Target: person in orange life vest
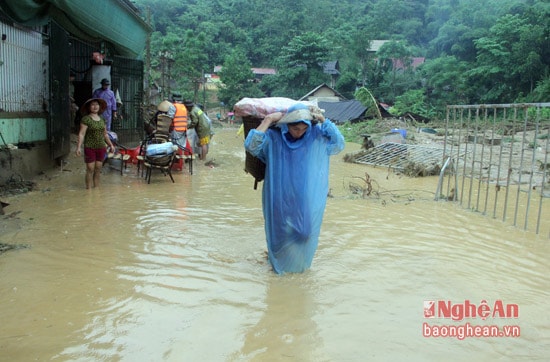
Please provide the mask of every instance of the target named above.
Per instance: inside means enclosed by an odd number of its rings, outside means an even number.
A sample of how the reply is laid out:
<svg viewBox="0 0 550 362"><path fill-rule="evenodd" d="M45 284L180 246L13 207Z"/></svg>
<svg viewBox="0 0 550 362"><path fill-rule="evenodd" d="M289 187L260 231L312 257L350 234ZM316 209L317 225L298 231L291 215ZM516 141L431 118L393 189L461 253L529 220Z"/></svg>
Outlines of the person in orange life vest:
<svg viewBox="0 0 550 362"><path fill-rule="evenodd" d="M188 117L187 109L184 104L179 103L173 100L172 103L175 108L175 113L173 119L171 136L172 142L178 146L181 150L187 149L186 145L187 143Z"/></svg>
<svg viewBox="0 0 550 362"><path fill-rule="evenodd" d="M200 155L200 159L203 160L205 159L208 152L208 148L210 141L211 136L212 136L210 123L202 109L195 104L191 100L187 100L183 102L187 109L189 117L188 116L189 121L188 128L195 130L198 136L200 148L199 147Z"/></svg>

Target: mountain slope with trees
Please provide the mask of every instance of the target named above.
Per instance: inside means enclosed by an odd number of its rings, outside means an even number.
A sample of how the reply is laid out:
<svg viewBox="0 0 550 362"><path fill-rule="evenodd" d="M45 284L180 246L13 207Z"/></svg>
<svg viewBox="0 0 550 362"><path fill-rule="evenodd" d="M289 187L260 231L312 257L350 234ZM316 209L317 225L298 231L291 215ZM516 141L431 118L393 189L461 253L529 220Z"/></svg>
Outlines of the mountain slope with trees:
<svg viewBox="0 0 550 362"><path fill-rule="evenodd" d="M378 100L394 105L399 111L416 110L427 116L441 115L446 104L537 102L550 102L550 3L544 0L282 0L275 2L264 0L134 0L144 17L149 13L154 32L151 37L151 54L169 51L174 60L170 76L176 82L179 93L191 96L203 74L212 72L215 65L223 65L222 80L226 86L219 94L220 99L230 106L243 96L281 96L299 98L323 82L329 82L330 77L322 72L322 63L331 60L339 60L341 74L336 85L337 91L352 99L357 86L366 86ZM277 75L265 76L260 84L250 84L250 67L267 67L277 69ZM373 40L389 40L376 54L367 51ZM412 57L425 57L425 62L417 68L410 66ZM159 57L152 57L152 69L159 69ZM160 78L159 72L151 71L152 80ZM396 60L405 66L398 70L393 66Z"/></svg>

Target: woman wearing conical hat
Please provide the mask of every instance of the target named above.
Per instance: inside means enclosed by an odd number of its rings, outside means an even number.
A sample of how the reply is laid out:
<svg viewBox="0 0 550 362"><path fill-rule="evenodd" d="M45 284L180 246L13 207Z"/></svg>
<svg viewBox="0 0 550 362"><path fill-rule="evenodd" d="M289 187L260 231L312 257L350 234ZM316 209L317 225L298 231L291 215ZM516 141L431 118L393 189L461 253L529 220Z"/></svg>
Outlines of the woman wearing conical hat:
<svg viewBox="0 0 550 362"><path fill-rule="evenodd" d="M82 152L82 144L84 147L84 159L86 166L85 185L87 190L93 187L99 187L101 170L104 161L106 157L107 144L113 153L115 148L108 134L105 119L99 115L106 109L107 105L103 99L97 98L92 98L85 102L81 108L82 117L76 150L76 156L80 157Z"/></svg>

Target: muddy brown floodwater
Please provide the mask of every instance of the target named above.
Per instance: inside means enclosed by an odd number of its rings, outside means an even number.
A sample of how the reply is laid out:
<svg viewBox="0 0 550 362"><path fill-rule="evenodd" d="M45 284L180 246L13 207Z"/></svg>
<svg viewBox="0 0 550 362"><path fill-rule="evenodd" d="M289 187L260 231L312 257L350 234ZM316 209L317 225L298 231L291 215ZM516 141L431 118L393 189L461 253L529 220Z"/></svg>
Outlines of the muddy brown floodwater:
<svg viewBox="0 0 550 362"><path fill-rule="evenodd" d="M26 244L30 247L0 254L0 361L329 361L489 361L546 360L550 349L550 265L548 261L550 246L546 235L538 236L460 208L453 203L433 201L438 178L408 178L388 171L342 161L343 153L332 158L329 198L318 248L311 270L301 274L275 276L266 261L260 189L254 190L251 176L244 173L244 149L235 129L217 129L208 160L215 161L215 168L196 161L194 175L176 171L175 183L155 172L149 186L131 165L122 176L114 169L105 169L101 189L85 191L82 161L72 157L64 171L58 170L39 181L38 191L12 197L6 213L16 213L18 226L0 235L0 243ZM367 171L377 196L363 198L353 192L363 184ZM345 152L357 151L358 145L348 144Z"/></svg>

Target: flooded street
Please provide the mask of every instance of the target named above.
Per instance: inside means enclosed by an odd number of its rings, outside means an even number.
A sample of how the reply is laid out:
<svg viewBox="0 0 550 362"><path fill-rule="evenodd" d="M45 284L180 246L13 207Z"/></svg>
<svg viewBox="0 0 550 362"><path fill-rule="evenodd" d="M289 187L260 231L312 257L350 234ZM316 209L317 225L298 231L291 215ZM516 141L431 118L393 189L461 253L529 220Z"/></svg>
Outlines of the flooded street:
<svg viewBox="0 0 550 362"><path fill-rule="evenodd" d="M235 129L216 129L209 160L215 160L215 168L196 160L193 174L174 171L175 184L156 170L149 184L137 174L135 166L129 166L122 176L114 169L103 170L101 189L85 191L83 161L71 156L65 171L55 170L50 181L38 181L41 190L11 198L6 213L17 211L23 228L0 235L0 243L30 244L30 248L0 254L0 361L13 361L395 361L546 360L550 346L550 318L547 307L550 296L549 236L527 233L487 217L459 208L453 203L433 201L438 178L407 178L388 171L344 162L341 156L360 147L351 143L342 154L332 157L329 197L317 252L311 269L303 274L275 275L266 261L260 186L255 191L253 178L244 172L244 149ZM492 326L517 326L521 331L520 337L433 337L428 326ZM466 300L478 307L486 300L492 311L487 320L477 315L455 320L439 315L425 319L424 301L433 301L464 305ZM350 184L362 185L367 170L380 197L363 198L350 191ZM494 309L495 301L519 306L519 316L505 315Z"/></svg>

